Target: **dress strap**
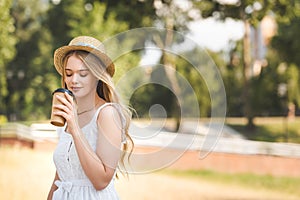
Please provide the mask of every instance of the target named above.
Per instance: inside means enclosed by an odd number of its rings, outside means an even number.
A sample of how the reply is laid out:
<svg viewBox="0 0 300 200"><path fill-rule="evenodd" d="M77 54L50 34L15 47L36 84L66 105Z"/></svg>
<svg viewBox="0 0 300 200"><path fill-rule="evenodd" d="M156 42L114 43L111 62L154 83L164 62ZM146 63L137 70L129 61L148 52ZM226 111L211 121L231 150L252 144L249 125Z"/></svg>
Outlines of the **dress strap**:
<svg viewBox="0 0 300 200"><path fill-rule="evenodd" d="M97 120L99 113L101 110L102 109L106 106L111 105L114 103L105 103L101 105L96 111L95 116Z"/></svg>
<svg viewBox="0 0 300 200"><path fill-rule="evenodd" d="M101 110L102 109L107 106L112 106L116 109L119 114L119 116L121 120L121 124L122 128L121 126L122 134L122 143L126 143L126 138L125 129L126 123L126 119L123 114L119 104L115 103L108 102L110 103L105 103L100 106L97 110L94 117L95 119L93 120L97 120L98 117Z"/></svg>

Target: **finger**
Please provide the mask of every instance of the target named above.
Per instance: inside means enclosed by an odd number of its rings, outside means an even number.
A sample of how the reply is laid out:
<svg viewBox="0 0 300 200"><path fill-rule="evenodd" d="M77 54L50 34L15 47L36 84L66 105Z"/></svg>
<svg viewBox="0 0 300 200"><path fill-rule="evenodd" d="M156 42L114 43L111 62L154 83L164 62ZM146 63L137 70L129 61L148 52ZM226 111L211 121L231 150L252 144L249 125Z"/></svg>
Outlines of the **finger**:
<svg viewBox="0 0 300 200"><path fill-rule="evenodd" d="M62 117L68 121L68 122L74 118L75 117L73 111L68 108L68 107L64 105L58 105L60 104L54 106L55 108L55 112L54 110L53 115L61 116Z"/></svg>
<svg viewBox="0 0 300 200"><path fill-rule="evenodd" d="M62 105L64 105L70 109L72 109L72 102L69 102L69 101L66 96L63 97L58 95L55 97L60 101Z"/></svg>
<svg viewBox="0 0 300 200"><path fill-rule="evenodd" d="M67 102L67 100L63 97L59 95L54 96L59 100L61 104L66 104Z"/></svg>
<svg viewBox="0 0 300 200"><path fill-rule="evenodd" d="M75 109L76 107L76 102L74 101L74 97L70 95L67 93L65 93L65 97L68 101L70 103L70 107L68 108L72 109L70 108Z"/></svg>
<svg viewBox="0 0 300 200"><path fill-rule="evenodd" d="M65 93L64 92L65 97L69 102L73 103L74 101L74 100L73 96L69 95L71 94Z"/></svg>
<svg viewBox="0 0 300 200"><path fill-rule="evenodd" d="M59 110L62 111L67 112L65 113L71 114L71 113L74 109L72 105L65 97L62 97L58 95L55 97L57 98L59 102L58 103L53 105L54 108Z"/></svg>
<svg viewBox="0 0 300 200"><path fill-rule="evenodd" d="M53 115L60 116L67 120L70 115L69 116L66 112L62 111L58 111L58 110L54 112L53 111Z"/></svg>
<svg viewBox="0 0 300 200"><path fill-rule="evenodd" d="M62 104L55 104L54 103L53 108L58 110L61 111L67 112L68 109L67 106L66 106Z"/></svg>

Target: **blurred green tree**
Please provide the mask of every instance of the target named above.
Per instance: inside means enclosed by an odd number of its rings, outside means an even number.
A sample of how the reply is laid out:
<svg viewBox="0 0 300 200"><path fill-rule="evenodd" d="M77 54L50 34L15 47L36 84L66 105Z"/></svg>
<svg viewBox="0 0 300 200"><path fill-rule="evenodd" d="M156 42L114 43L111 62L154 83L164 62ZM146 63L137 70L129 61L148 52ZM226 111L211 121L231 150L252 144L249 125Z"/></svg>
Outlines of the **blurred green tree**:
<svg viewBox="0 0 300 200"><path fill-rule="evenodd" d="M85 19L88 12L85 8L85 0L74 0L76 1L69 0L65 0L61 1L49 1L49 9L47 14L46 25L50 32L53 37L53 50L63 45L67 45L70 40L75 36L73 30L76 29L83 28L81 29L87 28L81 26L82 21Z"/></svg>
<svg viewBox="0 0 300 200"><path fill-rule="evenodd" d="M114 1L107 0L107 10L106 15L113 11L117 14L116 17L119 21L124 21L128 23L130 28L135 28L143 26L148 26L163 27L168 30L163 34L157 33L148 38L144 38L143 42L151 42L162 50L162 54L160 62L165 66L165 74L171 84L171 88L175 95L166 95L159 93L167 98L171 105L174 105L173 109L175 110L171 116L175 118L177 123L177 127L179 127L179 120L177 112L179 108L175 97L181 96L180 88L174 74L175 70L171 70L177 68L175 64L175 59L173 55L167 53L166 49L170 48L173 45L180 40L174 36L173 31L181 31L183 34L187 29L187 22L192 19L189 14L189 9L182 7L177 1L166 1L156 0L144 1L136 0L132 1L128 0L124 1L112 0ZM144 95L148 96L149 102L146 102L147 105L150 102L157 102L156 96L145 93ZM152 88L151 86L147 86L145 90L141 89L139 93ZM141 101L136 99L137 95L136 95L130 100L139 102ZM153 86L153 88L157 88L160 86ZM166 91L163 89L159 91Z"/></svg>
<svg viewBox="0 0 300 200"><path fill-rule="evenodd" d="M243 116L243 103L240 97L242 96L243 86L242 88L243 82L243 71L241 67L240 68L241 62L242 43L239 41L232 45L233 47L229 52L229 59L225 65L225 69L222 70L222 75L225 87L227 100L227 116L232 117L238 117Z"/></svg>
<svg viewBox="0 0 300 200"><path fill-rule="evenodd" d="M0 29L0 115L6 115L7 111L6 100L6 98L9 93L8 89L7 88L7 75L9 75L8 70L7 63L14 57L15 53L15 45L17 41L17 39L14 34L15 30L14 21L13 17L11 15L11 7L13 2L9 0L1 0L0 5L0 11L1 15L0 20L1 24Z"/></svg>
<svg viewBox="0 0 300 200"><path fill-rule="evenodd" d="M272 40L270 45L273 50L278 58L281 60L276 63L279 67L283 68L285 65L287 78L285 82L283 82L287 84L287 97L288 103L287 101L288 106L299 108L300 104L300 91L299 87L300 81L299 75L300 63L300 56L299 58L300 45L299 47L300 41L299 35L300 27L300 9L298 6L298 16L287 23L278 23L278 29L277 34Z"/></svg>
<svg viewBox="0 0 300 200"><path fill-rule="evenodd" d="M156 0L148 0L144 1L138 0L93 0L95 1L104 2L107 7L105 11L105 19L107 18L113 13L115 14L116 18L119 22L123 22L122 21L127 23L129 27L128 26L129 29L149 26L153 26L153 22L157 17L155 14L156 11L154 5L154 1Z"/></svg>
<svg viewBox="0 0 300 200"><path fill-rule="evenodd" d="M36 117L46 116L45 109L40 109L40 106L44 104L48 99L45 94L50 91L45 89L50 86L51 83L44 78L40 78L43 73L46 77L49 70L49 56L46 56L52 49L42 44L50 44L50 37L42 27L42 24L45 19L45 14L47 7L45 4L38 0L32 0L28 1L22 0L17 1L14 1L11 14L14 19L16 28L15 35L18 40L16 47L17 52L15 57L8 65L8 75L7 77L9 94L6 99L8 110L8 114L9 120L23 120L32 117L36 119ZM28 91L35 82L36 90ZM40 56L44 56L44 62L41 63ZM40 113L37 116L36 113Z"/></svg>
<svg viewBox="0 0 300 200"><path fill-rule="evenodd" d="M300 56L299 58L300 44L299 32L300 30L300 7L299 5L298 12L298 16L287 23L280 23L278 24L278 28L277 35L272 39L271 43L271 47L275 49L278 53L278 55L282 60L284 62L291 64L296 64L299 68L300 66Z"/></svg>
<svg viewBox="0 0 300 200"><path fill-rule="evenodd" d="M189 8L191 8L190 4L186 7L182 7L181 3L174 1L167 1L156 0L152 1L133 1L134 7L138 8L132 10L130 7L126 10L130 12L124 15L124 10L120 12L120 16L125 19L129 19L126 17L129 13L130 18L134 18L134 20L130 20L131 27L140 26L154 26L158 28L166 28L162 33L157 32L145 39L160 49L162 53L161 55L160 62L164 67L165 72L164 73L168 80L171 86L169 89L173 92L166 92L165 88L155 92L160 94L162 102L166 100L172 105L171 114L168 116L174 118L176 122L176 131L179 127L180 123L180 106L178 101L176 98L182 96L182 92L175 74L179 67L183 67L176 64L176 56L167 52L179 43L184 41L184 38L178 34L174 34L174 31L180 31L183 35L187 30L187 23L192 19L189 14ZM154 95L150 95L149 98L153 102L157 102L158 98ZM141 21L136 21L137 16L142 16ZM140 10L139 8L143 3L144 5ZM153 86L153 88L157 88L160 86ZM115 4L118 1L114 1ZM164 94L159 92L165 92Z"/></svg>
<svg viewBox="0 0 300 200"><path fill-rule="evenodd" d="M188 111L189 117L201 116L202 117L209 117L211 113L211 103L210 96L207 83L204 78L212 80L209 73L203 73L203 69L200 74L199 68L208 69L211 67L209 58L209 56L202 56L207 54L203 50L196 47L183 53L184 56L189 58L193 60L186 60L179 57L176 59L177 73L180 73L189 83L193 89L193 91L197 97L198 105L200 109L200 113L194 113L198 111L191 105L193 105L191 101L194 94L182 88L182 94L181 96L186 104L189 104ZM198 60L199 58L201 61L201 66L194 66L190 63L199 63ZM216 86L211 85L211 88L215 87Z"/></svg>
<svg viewBox="0 0 300 200"><path fill-rule="evenodd" d="M242 57L243 75L243 108L245 117L247 117L248 121L247 127L251 129L255 127L253 120L255 115L251 106L251 96L256 95L251 92L251 77L251 68L252 64L250 36L250 27L256 27L263 18L267 15L272 13L276 18L278 20L284 22L288 22L292 19L297 16L299 7L299 1L295 1L283 0L279 1L267 0L260 0L238 1L232 4L226 4L220 1L216 0L202 0L200 1L194 1L195 7L199 9L200 13L203 18L213 17L219 20L224 20L227 18L232 18L237 20L241 20L244 24L245 33L243 39L243 53Z"/></svg>

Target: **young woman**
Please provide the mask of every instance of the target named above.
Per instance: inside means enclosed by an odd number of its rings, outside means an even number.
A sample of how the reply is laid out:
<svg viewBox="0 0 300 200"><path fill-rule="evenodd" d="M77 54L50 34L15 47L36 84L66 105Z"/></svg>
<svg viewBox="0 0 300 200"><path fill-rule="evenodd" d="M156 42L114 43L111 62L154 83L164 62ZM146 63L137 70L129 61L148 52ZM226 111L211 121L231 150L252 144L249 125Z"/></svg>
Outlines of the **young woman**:
<svg viewBox="0 0 300 200"><path fill-rule="evenodd" d="M75 99L65 92L65 98L57 97L61 104L52 106L60 110L52 114L60 116L66 119L66 123L64 127L58 128L59 141L53 157L56 168L56 174L48 196L48 200L65 200L69 199L84 200L88 200L105 199L110 200L119 199L113 183L117 168L120 164L124 164L125 154L129 145L133 147L132 141L128 133L128 129L131 115L128 109L120 102L112 81L112 77L115 70L114 65L108 56L104 52L103 44L96 39L88 36L80 36L73 39L68 45L57 49L54 54L54 64L57 71L62 77L62 85L74 94Z"/></svg>

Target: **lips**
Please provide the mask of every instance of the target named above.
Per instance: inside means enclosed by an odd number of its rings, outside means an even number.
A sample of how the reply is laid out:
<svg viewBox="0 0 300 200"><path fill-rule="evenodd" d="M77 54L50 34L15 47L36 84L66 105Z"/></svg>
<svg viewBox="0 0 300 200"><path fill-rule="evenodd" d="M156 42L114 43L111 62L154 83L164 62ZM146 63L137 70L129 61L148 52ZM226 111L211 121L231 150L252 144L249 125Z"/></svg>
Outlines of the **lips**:
<svg viewBox="0 0 300 200"><path fill-rule="evenodd" d="M80 90L82 88L80 87L71 87L72 92L75 92Z"/></svg>

